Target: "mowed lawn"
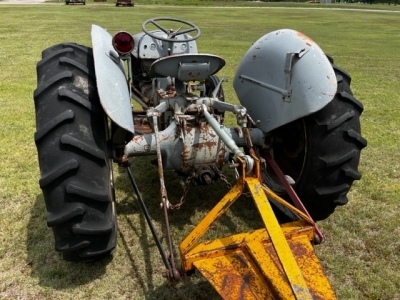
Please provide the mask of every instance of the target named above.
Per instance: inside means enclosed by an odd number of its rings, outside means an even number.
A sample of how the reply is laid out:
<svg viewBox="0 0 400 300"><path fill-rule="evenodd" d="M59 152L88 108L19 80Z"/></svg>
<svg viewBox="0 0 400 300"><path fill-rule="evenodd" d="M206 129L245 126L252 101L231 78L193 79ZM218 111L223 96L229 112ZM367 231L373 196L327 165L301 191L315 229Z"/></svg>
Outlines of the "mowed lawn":
<svg viewBox="0 0 400 300"><path fill-rule="evenodd" d="M361 119L363 136L368 140L368 147L363 150L360 165L362 179L354 184L349 196L349 204L340 208L328 219L319 223L327 237L326 243L316 246L316 252L339 299L400 299L400 126L400 15L398 6L344 4L338 7L358 10L326 9L309 3L292 9L287 3L285 7L236 8L151 6L139 1L134 8L116 7L111 3L79 5L50 4L36 5L0 5L0 241L0 299L214 299L218 297L206 280L197 274L179 283L169 283L162 276L164 267L125 172L116 168L117 209L119 226L118 247L112 258L92 264L65 263L54 249L52 232L46 225L46 209L38 183L39 171L33 135L35 131L35 114L32 94L36 86L35 64L40 60L42 50L57 43L69 41L89 45L91 24L98 24L112 33L122 29L133 33L141 31L141 23L148 18L159 16L179 17L195 23L202 29L202 35L197 42L201 52L217 54L226 59L226 67L218 74L232 79L243 54L253 42L266 33L276 29L289 28L303 32L319 44L323 50L335 59L335 63L351 73L353 94L363 103L365 109ZM189 231L227 190L226 186L221 182L213 187L191 187L184 208L171 214L172 231L176 246ZM148 158L133 159L134 172L155 224L164 244L162 213L159 209L159 193L157 171ZM212 230L212 236L252 229L255 210L239 202ZM177 202L182 194L183 180L172 172L165 172L171 202ZM224 86L227 101L237 102L230 79ZM233 174L227 173L229 180L233 181ZM381 11L391 8L396 11Z"/></svg>

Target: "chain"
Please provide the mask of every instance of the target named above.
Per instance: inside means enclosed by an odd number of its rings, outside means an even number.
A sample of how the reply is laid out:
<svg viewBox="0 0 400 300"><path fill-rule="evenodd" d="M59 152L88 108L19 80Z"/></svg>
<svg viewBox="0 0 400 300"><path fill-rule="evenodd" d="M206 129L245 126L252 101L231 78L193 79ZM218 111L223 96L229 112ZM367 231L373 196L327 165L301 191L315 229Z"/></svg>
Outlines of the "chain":
<svg viewBox="0 0 400 300"><path fill-rule="evenodd" d="M173 205L171 204L170 208L173 209L180 209L181 207L184 203L186 199L189 189L191 183L195 175L195 174L194 170L187 178L185 181L184 189L183 190L183 194L179 202L179 203Z"/></svg>
<svg viewBox="0 0 400 300"><path fill-rule="evenodd" d="M232 184L228 181L227 177L219 170L217 169L219 171L217 171L221 179L226 185L228 189L231 189L232 188ZM244 193L245 192L241 193L248 198L252 197L251 196L250 192Z"/></svg>
<svg viewBox="0 0 400 300"><path fill-rule="evenodd" d="M170 209L180 209L181 207L184 203L186 199L190 186L191 183L196 174L194 170L187 178L185 181L182 198L181 196L179 203L175 204L170 204ZM227 177L217 168L213 169L217 172L220 177L220 178L226 185L228 189L231 189L232 188L232 184L228 181Z"/></svg>
<svg viewBox="0 0 400 300"><path fill-rule="evenodd" d="M225 183L228 189L231 189L232 188L232 184L228 181L227 177L222 173L220 175L221 180Z"/></svg>
<svg viewBox="0 0 400 300"><path fill-rule="evenodd" d="M227 189L231 189L232 188L232 184L228 181L227 177L222 173L222 171L217 168L213 169L217 172L221 179L226 185L229 188Z"/></svg>

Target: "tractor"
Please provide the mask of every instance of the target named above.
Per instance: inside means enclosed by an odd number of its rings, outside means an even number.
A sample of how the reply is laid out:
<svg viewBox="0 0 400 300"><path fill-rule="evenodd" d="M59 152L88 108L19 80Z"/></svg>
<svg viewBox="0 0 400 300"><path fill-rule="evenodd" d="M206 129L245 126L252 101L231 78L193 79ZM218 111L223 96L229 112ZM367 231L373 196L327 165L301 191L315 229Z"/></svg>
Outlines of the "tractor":
<svg viewBox="0 0 400 300"><path fill-rule="evenodd" d="M241 60L233 79L233 87L240 103L234 104L226 101L223 86L228 79L216 76L226 63L220 56L198 52L196 40L201 34L200 28L189 21L167 17L158 17L145 20L139 33L119 32L112 35L100 26L91 25L91 47L71 42L53 45L42 52L42 58L37 64L37 87L34 92L36 123L35 141L37 148L40 173L39 183L46 204L47 224L53 230L56 250L68 261L94 261L111 255L116 248L117 225L113 171L114 163L125 169L152 233L165 266L165 276L172 282L197 270L209 281L224 299L335 299L335 295L313 250L314 245L323 242L324 236L316 223L332 214L336 207L348 203L347 195L354 180L361 178L358 168L361 150L368 144L361 134L360 121L363 106L352 94L349 74L333 64L333 59L325 54L313 40L298 31L285 29L267 33L252 44ZM184 201L169 201L164 170L173 170L185 181L185 189L192 184L205 186L227 180L223 168L225 164L235 173L236 183L181 242L176 256L169 220L169 212L180 208ZM203 242L199 242L212 224L244 193L251 198L263 222L263 228ZM165 222L167 252L160 241L135 178L140 175L132 171L130 157L153 156L153 163L158 171L161 206ZM224 125L226 114L231 114L238 124L232 127Z"/></svg>

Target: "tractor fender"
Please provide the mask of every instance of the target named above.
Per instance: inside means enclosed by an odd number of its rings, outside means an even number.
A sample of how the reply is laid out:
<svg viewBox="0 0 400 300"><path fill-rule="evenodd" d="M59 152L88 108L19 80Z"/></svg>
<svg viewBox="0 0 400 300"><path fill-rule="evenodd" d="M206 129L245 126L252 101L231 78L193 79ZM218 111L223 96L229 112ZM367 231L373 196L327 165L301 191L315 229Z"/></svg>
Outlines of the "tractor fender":
<svg viewBox="0 0 400 300"><path fill-rule="evenodd" d="M234 78L233 86L241 104L245 107L252 118L259 123L259 127L262 131L267 132L295 120L311 114L323 108L334 98L337 87L337 82L335 73L327 57L317 44L302 33L288 29L283 29L266 34L255 42L246 53L240 63Z"/></svg>
<svg viewBox="0 0 400 300"><path fill-rule="evenodd" d="M119 57L118 53L114 49L112 45L112 36L104 29L96 25L92 25L92 30L91 34L97 85L98 92L101 104L105 112L114 123L128 131L134 133L134 129L132 111L129 88L124 70L123 63Z"/></svg>

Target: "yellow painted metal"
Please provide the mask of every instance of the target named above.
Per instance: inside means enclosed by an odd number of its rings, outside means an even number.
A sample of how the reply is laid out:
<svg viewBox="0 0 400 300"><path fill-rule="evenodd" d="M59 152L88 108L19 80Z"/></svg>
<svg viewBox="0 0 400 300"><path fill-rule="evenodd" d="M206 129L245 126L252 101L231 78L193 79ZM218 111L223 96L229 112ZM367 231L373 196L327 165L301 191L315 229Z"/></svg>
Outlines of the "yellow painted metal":
<svg viewBox="0 0 400 300"><path fill-rule="evenodd" d="M235 185L203 219L181 243L180 250L183 271L187 272L196 268L214 287L224 299L336 299L333 291L314 252L311 242L315 236L314 223L309 218L286 202L260 183L259 161L255 158L256 166L252 174L245 176L245 165L241 162L240 177ZM258 209L265 226L264 228L245 233L241 233L215 240L198 243L216 219L222 216L230 206L243 192L245 188L249 191ZM267 196L283 203L303 219L284 224L278 224Z"/></svg>
<svg viewBox="0 0 400 300"><path fill-rule="evenodd" d="M277 220L270 204L258 179L249 177L245 179L248 188L255 202L268 233L277 256L279 259L291 288L292 294L298 298L296 299L313 299L309 291L306 283L291 251L285 237L282 233L281 227ZM265 251L257 252L258 257L255 259L258 261L262 260L263 256L266 254ZM278 290L282 290L287 286L283 279L279 284ZM266 273L269 271L263 269L267 267L260 262L260 268Z"/></svg>
<svg viewBox="0 0 400 300"><path fill-rule="evenodd" d="M187 254L188 263L198 270L214 287L224 299L300 299L297 295L293 295L284 273L265 229L260 229L249 233L243 233L199 244ZM334 294L310 243L309 239L313 237L314 230L304 222L298 220L283 230L291 249L304 277L313 299L336 299ZM259 252L258 256L253 254ZM260 268L261 264L264 268Z"/></svg>
<svg viewBox="0 0 400 300"><path fill-rule="evenodd" d="M214 221L224 214L225 212L234 202L242 193L243 189L241 180L237 182L232 188L221 200L202 220L192 231L180 244L180 253L187 253L195 244L206 232Z"/></svg>

